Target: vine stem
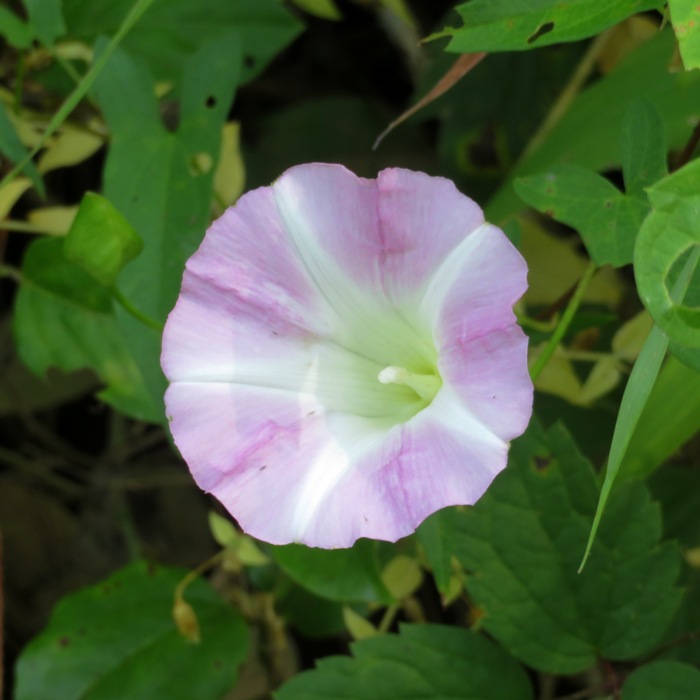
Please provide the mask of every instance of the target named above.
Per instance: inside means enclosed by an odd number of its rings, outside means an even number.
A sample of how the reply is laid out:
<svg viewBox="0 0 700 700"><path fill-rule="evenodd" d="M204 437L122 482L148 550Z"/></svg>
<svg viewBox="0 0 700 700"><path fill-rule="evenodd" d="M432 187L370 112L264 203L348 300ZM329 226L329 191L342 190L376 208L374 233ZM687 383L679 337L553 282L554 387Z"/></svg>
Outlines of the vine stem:
<svg viewBox="0 0 700 700"><path fill-rule="evenodd" d="M595 64L610 38L612 30L610 28L596 37L591 43L568 82L518 160L518 165L528 159L542 144L554 127L562 118L581 89L594 68Z"/></svg>
<svg viewBox="0 0 700 700"><path fill-rule="evenodd" d="M566 333L582 301L586 290L598 267L592 262L590 262L579 282L561 318L543 351L537 356L530 368L530 376L534 382L549 361Z"/></svg>

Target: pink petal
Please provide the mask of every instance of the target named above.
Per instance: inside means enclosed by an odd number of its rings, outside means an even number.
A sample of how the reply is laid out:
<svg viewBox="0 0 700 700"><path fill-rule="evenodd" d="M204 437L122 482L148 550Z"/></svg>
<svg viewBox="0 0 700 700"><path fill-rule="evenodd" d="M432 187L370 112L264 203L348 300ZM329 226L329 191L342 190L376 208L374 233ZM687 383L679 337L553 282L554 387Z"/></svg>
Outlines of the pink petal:
<svg viewBox="0 0 700 700"><path fill-rule="evenodd" d="M513 324L516 319L511 307L527 289L527 267L523 258L498 228L487 224L470 234L453 252L436 272L421 304L421 312L424 319L432 324L434 336L439 354L444 345L452 345L455 341L478 337Z"/></svg>
<svg viewBox="0 0 700 700"><path fill-rule="evenodd" d="M380 172L377 181L379 192L379 215L383 245L379 265L382 271L382 286L389 296L396 304L404 304L418 295L443 261L466 237L484 223L483 212L475 202L459 192L450 180L394 167Z"/></svg>
<svg viewBox="0 0 700 700"><path fill-rule="evenodd" d="M428 514L448 505L474 503L506 462L507 446L459 409L448 394L406 423L387 430L368 420L344 414L327 415L313 397L240 386L176 383L169 388L166 401L176 442L200 487L212 493L227 507L245 531L262 540L278 544L297 542L328 548L348 547L361 536L393 541L412 532Z"/></svg>

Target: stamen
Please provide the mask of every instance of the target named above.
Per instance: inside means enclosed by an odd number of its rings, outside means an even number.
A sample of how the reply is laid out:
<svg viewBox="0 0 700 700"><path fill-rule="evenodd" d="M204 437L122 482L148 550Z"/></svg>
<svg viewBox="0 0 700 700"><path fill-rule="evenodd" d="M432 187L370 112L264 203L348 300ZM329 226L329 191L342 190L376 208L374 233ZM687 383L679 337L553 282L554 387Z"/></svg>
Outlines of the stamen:
<svg viewBox="0 0 700 700"><path fill-rule="evenodd" d="M382 384L402 384L407 386L413 390L418 396L425 400L430 401L435 397L442 384L440 377L434 374L420 374L414 373L402 367L388 366L379 372L378 379Z"/></svg>

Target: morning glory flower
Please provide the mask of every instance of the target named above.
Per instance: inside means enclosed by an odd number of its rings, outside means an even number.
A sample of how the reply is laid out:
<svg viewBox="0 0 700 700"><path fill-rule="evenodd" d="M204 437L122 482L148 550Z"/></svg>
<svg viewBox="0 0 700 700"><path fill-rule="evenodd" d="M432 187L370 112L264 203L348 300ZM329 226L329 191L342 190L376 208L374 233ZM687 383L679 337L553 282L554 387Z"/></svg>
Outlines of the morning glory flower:
<svg viewBox="0 0 700 700"><path fill-rule="evenodd" d="M360 536L392 541L411 533L428 515L446 506L474 504L506 464L509 441L523 432L531 415L532 386L527 369L527 341L511 309L526 289L526 263L501 231L485 222L480 208L445 179L397 168L382 171L375 180L359 178L340 165L308 164L289 169L271 186L250 191L211 225L200 248L187 262L181 293L164 329L162 365L170 384L165 399L173 437L200 488L215 495L249 535L276 544L296 542L324 548L348 547Z"/></svg>

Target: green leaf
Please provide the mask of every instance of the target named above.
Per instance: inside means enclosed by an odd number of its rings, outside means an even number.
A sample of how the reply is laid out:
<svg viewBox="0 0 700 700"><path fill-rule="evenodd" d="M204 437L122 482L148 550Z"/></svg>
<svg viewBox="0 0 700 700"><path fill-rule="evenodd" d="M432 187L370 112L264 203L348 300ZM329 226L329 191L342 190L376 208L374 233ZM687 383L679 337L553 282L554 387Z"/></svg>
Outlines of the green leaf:
<svg viewBox="0 0 700 700"><path fill-rule="evenodd" d="M620 469L620 478L641 476L646 477L661 465L700 430L700 374L671 357L666 362L661 370L647 401L631 440Z"/></svg>
<svg viewBox="0 0 700 700"><path fill-rule="evenodd" d="M672 297L669 285L669 274L672 267L683 254L690 250L696 255L700 241L700 228L696 225L700 203L700 160L695 160L647 189L653 209L639 233L634 254L635 276L640 297L657 324L675 342L688 348L700 348L700 308L684 304L686 295L682 294L677 300ZM695 265L691 271L690 294L697 294L698 276L692 277Z"/></svg>
<svg viewBox="0 0 700 700"><path fill-rule="evenodd" d="M64 35L66 30L62 14L62 0L23 0L27 10L30 23L34 28L36 35L41 42L46 45L53 45L56 39Z"/></svg>
<svg viewBox="0 0 700 700"><path fill-rule="evenodd" d="M452 573L452 559L454 551L454 529L455 509L447 508L433 514L420 525L417 531L418 539L422 546L439 590L444 596L449 592L450 580Z"/></svg>
<svg viewBox="0 0 700 700"><path fill-rule="evenodd" d="M156 405L147 394L142 377L128 351L113 314L110 294L79 267L67 260L63 252L63 241L59 239L36 240L28 249L23 264L23 281L17 296L13 326L18 353L25 364L36 374L45 374L52 366L67 372L90 367L107 386L98 396L119 410L139 419L157 421L161 416Z"/></svg>
<svg viewBox="0 0 700 700"><path fill-rule="evenodd" d="M688 125L694 117L700 98L700 72L687 73L669 70L676 44L672 31L666 30L641 45L612 72L581 92L571 103L566 113L548 133L541 145L510 171L510 178L487 206L487 220L500 222L523 207L512 186L513 179L547 170L557 163L576 165L596 171L609 169L622 164L620 132L631 102L643 98L649 100L657 109L667 129L668 146L672 148L683 147L689 138L693 127Z"/></svg>
<svg viewBox="0 0 700 700"><path fill-rule="evenodd" d="M688 70L700 67L700 7L695 0L670 0L668 2L673 28L675 32L684 66Z"/></svg>
<svg viewBox="0 0 700 700"><path fill-rule="evenodd" d="M64 254L69 261L79 266L105 288L114 285L121 270L142 251L143 243L133 228L120 212L105 197L89 192L84 196L72 225L64 241Z"/></svg>
<svg viewBox="0 0 700 700"><path fill-rule="evenodd" d="M458 28L449 28L428 38L432 39L450 35L451 39L446 51L461 53L485 51L489 52L527 50L552 44L575 41L592 36L636 13L661 7L664 3L660 0L526 0L515 5L509 0L474 0L455 7L465 26Z"/></svg>
<svg viewBox="0 0 700 700"><path fill-rule="evenodd" d="M645 199L644 189L667 175L667 152L665 128L664 122L655 106L647 99L638 99L631 104L623 121L621 141L621 155L626 194L638 194Z"/></svg>
<svg viewBox="0 0 700 700"><path fill-rule="evenodd" d="M6 110L4 103L0 101L0 153L4 155L14 163L19 163L27 156L28 152L22 143ZM30 160L22 169L25 174L29 177L41 196L45 196L45 191L42 179L34 163ZM0 19L2 19L1 11L0 7Z"/></svg>
<svg viewBox="0 0 700 700"><path fill-rule="evenodd" d="M399 635L384 635L363 640L352 645L353 657L328 657L317 662L317 669L300 674L283 685L276 693L277 700L410 700L417 698L475 700L532 700L532 688L524 670L491 641L469 630L437 625L403 625Z"/></svg>
<svg viewBox="0 0 700 700"><path fill-rule="evenodd" d="M635 237L649 209L648 204L642 199L625 195L603 177L591 171L574 166L561 165L552 167L548 172L520 179L515 182L515 190L527 203L558 220L571 226L579 232L593 261L598 265L610 264L617 267L632 262Z"/></svg>
<svg viewBox="0 0 700 700"><path fill-rule="evenodd" d="M30 47L34 36L34 28L29 24L24 22L5 6L0 6L0 36L3 36L9 44L19 49L26 49ZM0 127L0 134L4 130Z"/></svg>
<svg viewBox="0 0 700 700"><path fill-rule="evenodd" d="M203 46L187 60L183 82L179 128L172 134L161 122L155 97L153 81L149 74L124 52L116 52L96 85L97 97L113 136L104 172L104 194L125 217L143 239L143 253L123 270L119 278L119 292L143 315L162 323L174 305L179 291L185 262L198 246L209 223L215 168L219 152L221 128L228 114L238 80L240 61L236 32L222 35ZM160 365L160 333L118 309L117 319L127 344L141 371L153 401L161 406L166 384Z"/></svg>
<svg viewBox="0 0 700 700"><path fill-rule="evenodd" d="M126 51L146 64L158 80L179 81L182 76L182 66L186 59L204 45L235 33L234 42L242 47L241 54L246 58L243 70L243 81L247 81L260 72L271 59L298 35L302 25L276 0L237 0L231 3L218 0L203 0L193 3L189 0L156 0L122 45ZM66 23L71 37L91 44L101 35L112 36L132 4L132 0L113 0L107 5L89 0L63 0Z"/></svg>
<svg viewBox="0 0 700 700"><path fill-rule="evenodd" d="M136 562L97 585L66 597L57 606L46 629L25 648L17 664L16 700L115 700L122 697L131 700L153 700L157 698L192 698L217 700L235 684L238 666L246 658L248 643L247 627L241 617L227 606L207 584L200 580L188 587L186 597L194 609L201 631L201 644L189 644L177 631L172 616L174 590L187 571Z"/></svg>
<svg viewBox="0 0 700 700"><path fill-rule="evenodd" d="M663 360L669 345L668 338L658 325L654 324L635 363L623 395L614 431L604 480L584 557L580 569L584 567L591 550L601 519L624 457L656 380ZM684 298L694 269L700 257L700 248L697 249L685 260L682 271L675 281L671 295L672 300ZM649 220L649 216L645 222L645 228Z"/></svg>
<svg viewBox="0 0 700 700"><path fill-rule="evenodd" d="M622 692L621 700L686 700L696 697L700 697L700 670L690 665L672 661L656 661L638 668L631 673L626 680Z"/></svg>
<svg viewBox="0 0 700 700"><path fill-rule="evenodd" d="M340 602L374 602L388 604L394 601L382 582L375 552L375 543L368 540L359 540L351 549L323 550L296 544L270 547L270 554L281 568L295 581L313 593L323 598Z"/></svg>
<svg viewBox="0 0 700 700"><path fill-rule="evenodd" d="M576 673L593 665L600 656L615 660L632 659L648 651L659 641L680 603L680 590L674 587L680 563L677 551L670 544L658 545L662 525L658 508L652 504L645 486L637 481L623 485L612 496L589 565L580 576L577 570L597 501L596 477L563 428L555 426L544 436L534 424L511 448L510 464L475 506L461 513L457 526L457 556L469 574L465 582L473 602L481 608L483 627L520 660L541 671L556 673Z"/></svg>

